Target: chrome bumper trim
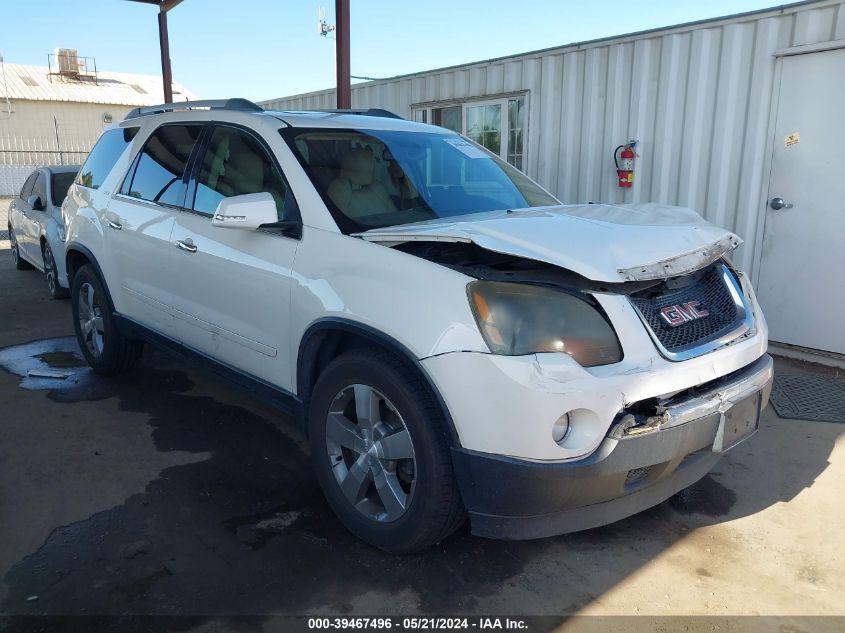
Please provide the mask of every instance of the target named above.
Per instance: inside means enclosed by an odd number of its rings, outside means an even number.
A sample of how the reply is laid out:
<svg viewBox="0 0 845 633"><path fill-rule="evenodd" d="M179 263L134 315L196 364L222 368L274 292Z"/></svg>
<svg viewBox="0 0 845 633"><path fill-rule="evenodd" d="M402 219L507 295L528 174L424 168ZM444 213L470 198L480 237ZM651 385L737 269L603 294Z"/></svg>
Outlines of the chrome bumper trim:
<svg viewBox="0 0 845 633"><path fill-rule="evenodd" d="M762 392L761 410L767 405L773 378L773 362L771 356L766 354L732 378L729 382L717 385L704 392L673 405L670 400L661 414L657 429L672 428L717 412L724 413L736 403L758 392Z"/></svg>

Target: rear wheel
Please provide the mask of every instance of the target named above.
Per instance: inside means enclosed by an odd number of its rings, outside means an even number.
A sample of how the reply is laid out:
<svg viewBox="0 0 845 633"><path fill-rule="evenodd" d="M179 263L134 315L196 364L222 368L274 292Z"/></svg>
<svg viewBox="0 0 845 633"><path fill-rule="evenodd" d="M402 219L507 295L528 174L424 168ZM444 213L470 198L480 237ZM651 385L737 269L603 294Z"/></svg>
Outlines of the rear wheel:
<svg viewBox="0 0 845 633"><path fill-rule="evenodd" d="M363 540L388 552L403 553L418 551L444 539L460 525L464 514L452 468L450 451L438 408L419 376L390 354L375 349L352 351L332 361L317 380L309 405L309 440L318 480L333 510L348 529Z"/></svg>
<svg viewBox="0 0 845 633"><path fill-rule="evenodd" d="M63 299L69 296L68 290L59 284L58 275L54 257L49 244L45 241L42 245L42 252L45 276L50 294L53 299Z"/></svg>
<svg viewBox="0 0 845 633"><path fill-rule="evenodd" d="M16 237L12 228L9 224L8 230L12 256L14 265L17 270L28 270L33 268L32 265L21 257L19 246L17 242Z"/></svg>
<svg viewBox="0 0 845 633"><path fill-rule="evenodd" d="M143 342L128 338L120 334L115 325L104 286L91 265L84 265L74 274L71 294L74 323L78 344L88 363L96 373L107 375L122 373L133 368L140 357L143 347Z"/></svg>

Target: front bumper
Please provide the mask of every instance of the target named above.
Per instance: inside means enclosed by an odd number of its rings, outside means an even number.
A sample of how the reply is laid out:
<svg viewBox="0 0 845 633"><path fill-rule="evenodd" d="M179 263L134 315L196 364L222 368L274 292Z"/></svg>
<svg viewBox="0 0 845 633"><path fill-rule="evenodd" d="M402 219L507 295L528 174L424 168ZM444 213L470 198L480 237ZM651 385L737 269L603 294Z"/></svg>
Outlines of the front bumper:
<svg viewBox="0 0 845 633"><path fill-rule="evenodd" d="M453 460L463 500L470 516L473 533L481 536L511 539L531 539L588 529L616 521L655 505L703 477L716 463L724 452L736 444L730 439L732 410L748 410L752 404L755 428L757 414L768 402L773 373L772 357L765 355L753 363L705 386L672 399L659 414L644 419L627 411L621 413L598 448L585 459L560 463L536 462L481 453L461 448L453 449Z"/></svg>

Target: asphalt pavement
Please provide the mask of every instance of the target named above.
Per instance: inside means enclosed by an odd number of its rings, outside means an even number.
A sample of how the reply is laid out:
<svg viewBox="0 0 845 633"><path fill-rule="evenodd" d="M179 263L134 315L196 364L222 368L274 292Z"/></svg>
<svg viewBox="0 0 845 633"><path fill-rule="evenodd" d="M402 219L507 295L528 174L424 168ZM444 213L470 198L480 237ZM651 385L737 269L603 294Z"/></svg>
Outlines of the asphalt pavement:
<svg viewBox="0 0 845 633"><path fill-rule="evenodd" d="M525 542L490 541L471 536L466 528L425 554L391 557L356 540L336 521L317 487L304 441L291 420L249 393L176 358L148 349L138 370L115 379L95 376L84 367L73 337L69 302L49 300L42 274L13 269L7 243L0 242L0 580L0 614L7 616L183 616L160 629L207 630L221 616L244 616L240 630L261 631L272 616L314 614L548 615L568 627L565 616L580 615L845 616L845 506L841 487L845 477L845 425L779 419L770 408L763 414L759 433L729 454L698 484L655 508L610 526L561 537ZM799 628L825 630L834 620L804 620ZM59 371L65 378L30 377L31 369ZM28 618L12 617L4 622L8 630L22 630ZM713 630L708 620L699 620L702 630Z"/></svg>

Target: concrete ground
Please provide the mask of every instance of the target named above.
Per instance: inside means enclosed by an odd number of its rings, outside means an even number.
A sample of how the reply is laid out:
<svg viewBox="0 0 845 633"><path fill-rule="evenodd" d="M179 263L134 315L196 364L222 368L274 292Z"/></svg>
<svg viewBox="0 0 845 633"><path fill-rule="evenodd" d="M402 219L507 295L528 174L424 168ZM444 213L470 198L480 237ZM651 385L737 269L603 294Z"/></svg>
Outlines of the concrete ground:
<svg viewBox="0 0 845 633"><path fill-rule="evenodd" d="M424 554L402 557L385 555L356 540L339 525L323 500L309 466L307 451L291 420L219 378L147 349L141 369L118 379L97 378L81 367L73 343L69 301L50 301L41 274L13 270L7 241L0 244L0 362L12 371L0 371L0 615L191 615L173 626L180 631L208 625L210 616L256 616L247 630L261 630L262 616L290 614L641 615L692 615L845 616L845 438L845 425L780 419L770 407L763 414L759 433L729 454L698 484L654 509L601 529L531 542L500 542L474 538L466 529ZM781 631L837 630L845 621L840 619L775 620ZM698 620L686 630L748 630L752 621ZM64 368L72 374L66 380L21 378L30 367ZM574 619L563 627L596 628L598 620ZM6 621L12 631L28 619ZM806 372L807 367L791 362L787 369Z"/></svg>

